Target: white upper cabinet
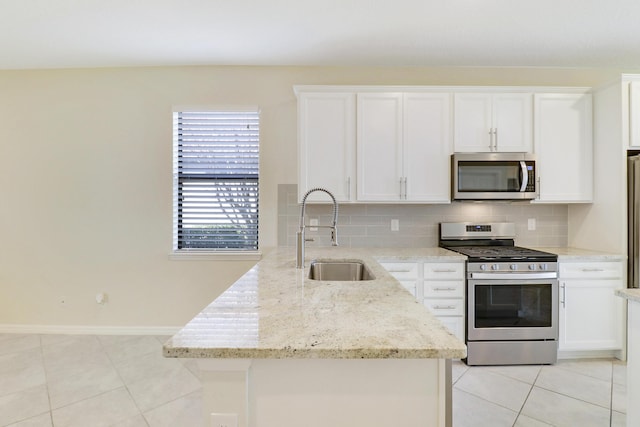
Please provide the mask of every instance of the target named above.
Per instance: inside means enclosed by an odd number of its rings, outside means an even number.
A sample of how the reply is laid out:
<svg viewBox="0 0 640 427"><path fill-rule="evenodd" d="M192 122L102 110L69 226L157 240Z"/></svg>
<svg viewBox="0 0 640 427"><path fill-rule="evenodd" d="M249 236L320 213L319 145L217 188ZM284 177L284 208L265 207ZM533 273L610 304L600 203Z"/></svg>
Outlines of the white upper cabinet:
<svg viewBox="0 0 640 427"><path fill-rule="evenodd" d="M534 145L537 162L539 198L534 202L563 203L588 203L593 201L593 152L592 129L592 94L539 93L534 96L535 112L535 140Z"/></svg>
<svg viewBox="0 0 640 427"><path fill-rule="evenodd" d="M404 149L403 166L405 182L405 200L435 203L449 203L451 195L450 178L450 156L452 152L451 125L451 95L447 93L406 93L404 97Z"/></svg>
<svg viewBox="0 0 640 427"><path fill-rule="evenodd" d="M333 193L338 201L345 202L355 200L355 180L356 118L356 97L354 93L301 93L298 97L298 136L299 140L298 183L299 202L308 190L317 187L325 188ZM331 202L325 193L314 193L309 196L308 201Z"/></svg>
<svg viewBox="0 0 640 427"><path fill-rule="evenodd" d="M363 93L357 95L357 197L358 201L397 201L402 199L403 188L402 159L402 93Z"/></svg>
<svg viewBox="0 0 640 427"><path fill-rule="evenodd" d="M357 201L386 202L450 203L450 160L451 148L450 125L450 93L363 93L358 95L357 142L357 168L358 172L357 189Z"/></svg>
<svg viewBox="0 0 640 427"><path fill-rule="evenodd" d="M454 100L454 152L532 152L532 93L456 93Z"/></svg>

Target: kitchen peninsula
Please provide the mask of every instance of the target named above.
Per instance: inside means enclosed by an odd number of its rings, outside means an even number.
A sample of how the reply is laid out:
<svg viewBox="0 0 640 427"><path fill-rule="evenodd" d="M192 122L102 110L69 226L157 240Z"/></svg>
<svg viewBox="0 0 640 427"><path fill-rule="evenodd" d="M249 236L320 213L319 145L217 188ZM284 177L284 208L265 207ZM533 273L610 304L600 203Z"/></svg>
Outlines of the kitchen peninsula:
<svg viewBox="0 0 640 427"><path fill-rule="evenodd" d="M439 260L465 260L459 255L439 248L401 249L308 248L306 269L296 269L293 248L279 248L268 252L261 261L207 307L164 345L165 357L196 358L202 372L204 425L210 425L210 413L237 414L240 427L346 426L363 425L444 426L451 422L450 395L451 380L449 360L466 357L466 346L448 332L443 325L377 262L376 258L407 260L417 258ZM308 264L311 259L360 260L369 268L375 279L364 281L321 281L308 279Z"/></svg>

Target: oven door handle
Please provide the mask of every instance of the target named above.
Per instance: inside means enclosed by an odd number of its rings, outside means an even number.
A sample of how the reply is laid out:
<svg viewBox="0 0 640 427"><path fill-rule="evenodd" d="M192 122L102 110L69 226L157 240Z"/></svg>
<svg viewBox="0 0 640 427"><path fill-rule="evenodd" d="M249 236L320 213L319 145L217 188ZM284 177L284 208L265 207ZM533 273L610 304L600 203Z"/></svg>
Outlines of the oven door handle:
<svg viewBox="0 0 640 427"><path fill-rule="evenodd" d="M474 279L507 280L523 280L546 279L557 279L557 272L531 273L489 273L473 272L468 274L470 279Z"/></svg>

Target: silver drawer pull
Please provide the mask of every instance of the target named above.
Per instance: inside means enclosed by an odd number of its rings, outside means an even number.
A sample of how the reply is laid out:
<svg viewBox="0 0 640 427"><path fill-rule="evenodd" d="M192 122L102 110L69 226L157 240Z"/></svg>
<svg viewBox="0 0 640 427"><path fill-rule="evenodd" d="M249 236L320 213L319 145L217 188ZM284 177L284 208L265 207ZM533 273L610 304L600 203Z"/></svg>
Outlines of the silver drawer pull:
<svg viewBox="0 0 640 427"><path fill-rule="evenodd" d="M454 305L443 306L437 305L438 306L433 306L433 309L440 310L449 310L456 309L456 306Z"/></svg>
<svg viewBox="0 0 640 427"><path fill-rule="evenodd" d="M431 270L435 273L454 273L458 270L452 269L433 269L435 270Z"/></svg>
<svg viewBox="0 0 640 427"><path fill-rule="evenodd" d="M403 270L387 270L391 273L407 273L411 272L411 270L407 270L405 269Z"/></svg>
<svg viewBox="0 0 640 427"><path fill-rule="evenodd" d="M582 271L585 272L601 272L605 271L604 269L600 268L582 268Z"/></svg>
<svg viewBox="0 0 640 427"><path fill-rule="evenodd" d="M454 287L439 287L437 288L433 288L434 291L453 291L457 289Z"/></svg>

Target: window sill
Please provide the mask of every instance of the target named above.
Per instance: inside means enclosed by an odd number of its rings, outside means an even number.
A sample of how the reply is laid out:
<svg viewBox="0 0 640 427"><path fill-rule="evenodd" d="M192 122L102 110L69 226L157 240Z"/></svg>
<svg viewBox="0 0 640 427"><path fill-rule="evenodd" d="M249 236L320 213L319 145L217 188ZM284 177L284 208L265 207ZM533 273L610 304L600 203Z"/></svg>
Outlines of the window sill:
<svg viewBox="0 0 640 427"><path fill-rule="evenodd" d="M169 254L169 259L175 261L213 261L217 260L232 261L260 261L262 254L260 251L243 252L244 251L231 252L199 251L175 251Z"/></svg>

